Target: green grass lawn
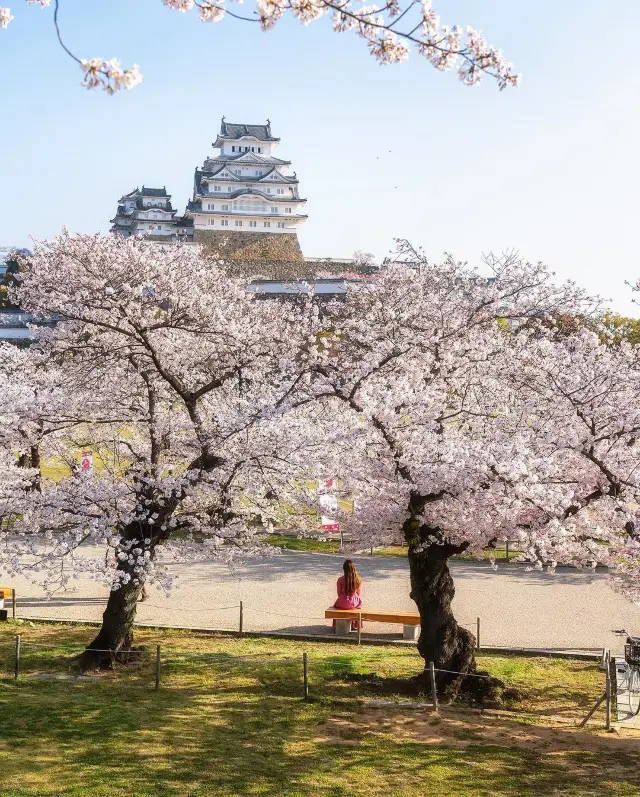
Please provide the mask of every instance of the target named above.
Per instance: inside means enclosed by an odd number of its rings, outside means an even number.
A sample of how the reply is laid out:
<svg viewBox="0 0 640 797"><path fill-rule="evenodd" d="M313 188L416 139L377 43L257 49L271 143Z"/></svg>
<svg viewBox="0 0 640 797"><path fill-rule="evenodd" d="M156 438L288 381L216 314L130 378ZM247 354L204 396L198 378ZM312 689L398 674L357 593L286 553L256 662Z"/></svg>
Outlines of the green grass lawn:
<svg viewBox="0 0 640 797"><path fill-rule="evenodd" d="M263 537L263 541L269 544L282 549L289 550L310 552L339 553L340 546L338 540L324 540L313 537L296 537L282 536L274 534ZM407 557L407 547L399 545L373 548L373 556L386 557ZM496 561L506 561L506 549L494 549L493 554ZM452 558L469 561L478 561L477 557L464 553ZM509 557L511 561L518 553L510 548ZM490 553L487 549L484 553L484 560L489 561ZM369 549L364 549L367 554Z"/></svg>
<svg viewBox="0 0 640 797"><path fill-rule="evenodd" d="M268 544L282 549L298 551L332 553L339 553L340 543L336 540L320 540L316 538L308 537L293 537L274 535L263 536L262 540Z"/></svg>
<svg viewBox="0 0 640 797"><path fill-rule="evenodd" d="M308 643L270 639L247 639L146 629L135 632L142 649L140 662L85 680L46 680L41 675L74 675L73 656L95 631L82 626L0 625L0 796L5 797L100 797L269 795L290 797L403 796L465 797L639 795L640 747L637 739L619 739L592 731L578 732L573 725L603 689L603 676L592 663L554 659L482 656L478 664L523 690L522 714L444 707L439 717L430 708L371 704L377 695L349 677L367 672L379 677L410 675L420 670L421 662L414 648ZM22 634L22 675L16 683L11 677L14 633ZM311 702L302 701L302 650L309 652ZM162 653L161 690L154 691L154 652L159 642Z"/></svg>

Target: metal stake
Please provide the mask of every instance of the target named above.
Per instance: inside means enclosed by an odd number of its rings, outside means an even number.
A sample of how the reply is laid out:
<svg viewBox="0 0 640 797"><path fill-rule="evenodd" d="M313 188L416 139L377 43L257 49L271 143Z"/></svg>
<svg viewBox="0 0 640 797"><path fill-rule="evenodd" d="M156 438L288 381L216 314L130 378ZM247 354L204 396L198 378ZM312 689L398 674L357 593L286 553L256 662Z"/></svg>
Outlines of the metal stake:
<svg viewBox="0 0 640 797"><path fill-rule="evenodd" d="M308 669L308 657L306 652L303 652L303 680L304 700L309 700L309 692Z"/></svg>
<svg viewBox="0 0 640 797"><path fill-rule="evenodd" d="M438 702L436 684L434 663L431 661L429 664L431 684L433 704L436 712L439 712L438 706Z"/></svg>
<svg viewBox="0 0 640 797"><path fill-rule="evenodd" d="M605 726L607 731L609 731L611 726L611 705L612 691L611 684L610 669L607 664L606 677L606 715Z"/></svg>
<svg viewBox="0 0 640 797"><path fill-rule="evenodd" d="M608 662L608 667L607 671L608 679L607 678L608 684L609 697L607 703L607 723L606 728L608 732L611 728L611 713L617 709L617 678L616 667L614 658L610 658ZM617 720L617 710L613 720ZM614 705L614 701L616 701L615 708Z"/></svg>
<svg viewBox="0 0 640 797"><path fill-rule="evenodd" d="M155 690L158 690L160 685L161 658L161 648L160 644L156 644L156 653L155 676Z"/></svg>

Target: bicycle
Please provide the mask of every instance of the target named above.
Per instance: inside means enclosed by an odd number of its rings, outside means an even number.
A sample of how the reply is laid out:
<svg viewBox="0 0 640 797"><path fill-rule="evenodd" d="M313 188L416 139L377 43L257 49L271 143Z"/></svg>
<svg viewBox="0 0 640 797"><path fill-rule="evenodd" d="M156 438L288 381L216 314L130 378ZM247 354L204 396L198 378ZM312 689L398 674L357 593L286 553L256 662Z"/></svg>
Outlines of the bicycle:
<svg viewBox="0 0 640 797"><path fill-rule="evenodd" d="M625 660L629 667L628 672L628 682L629 704L631 713L634 717L640 713L640 637L634 637L628 636L626 642L624 652Z"/></svg>

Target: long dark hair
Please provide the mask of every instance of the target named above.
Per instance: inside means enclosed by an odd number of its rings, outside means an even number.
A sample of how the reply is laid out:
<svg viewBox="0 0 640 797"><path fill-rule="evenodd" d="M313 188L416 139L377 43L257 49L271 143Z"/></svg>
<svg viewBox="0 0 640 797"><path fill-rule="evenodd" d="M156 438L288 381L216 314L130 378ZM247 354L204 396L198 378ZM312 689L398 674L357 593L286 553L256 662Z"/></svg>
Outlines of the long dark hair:
<svg viewBox="0 0 640 797"><path fill-rule="evenodd" d="M347 558L343 564L343 568L345 580L345 593L349 595L353 594L359 590L362 582L355 565L353 561Z"/></svg>

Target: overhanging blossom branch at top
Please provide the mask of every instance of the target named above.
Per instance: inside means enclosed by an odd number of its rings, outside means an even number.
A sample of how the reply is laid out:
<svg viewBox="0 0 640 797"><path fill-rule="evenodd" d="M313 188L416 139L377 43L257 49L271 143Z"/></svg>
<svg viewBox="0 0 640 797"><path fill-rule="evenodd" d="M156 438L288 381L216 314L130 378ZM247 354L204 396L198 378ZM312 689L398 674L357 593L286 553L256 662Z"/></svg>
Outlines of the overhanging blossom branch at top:
<svg viewBox="0 0 640 797"><path fill-rule="evenodd" d="M473 29L442 25L432 6L432 0L414 0L401 4L401 0L388 0L381 6L358 4L352 0L257 0L252 15L243 15L228 9L224 0L162 0L163 4L183 14L198 8L202 22L218 22L228 16L236 20L258 23L265 33L288 11L305 25L326 14L331 14L334 32L352 31L365 40L371 54L381 64L397 63L408 58L412 48L427 59L435 68L444 71L456 69L459 79L466 85L477 85L485 74L497 81L499 89L518 85L520 78L498 50L489 44L479 32ZM88 88L100 87L112 94L119 90L132 88L142 81L142 74L137 64L129 68L122 68L118 59L82 58L75 55L63 41L58 23L60 0L53 0L55 30L60 44L69 57L78 63L84 74L82 85ZM0 28L6 28L14 18L9 7L0 7ZM52 0L25 0L30 4L51 7Z"/></svg>

